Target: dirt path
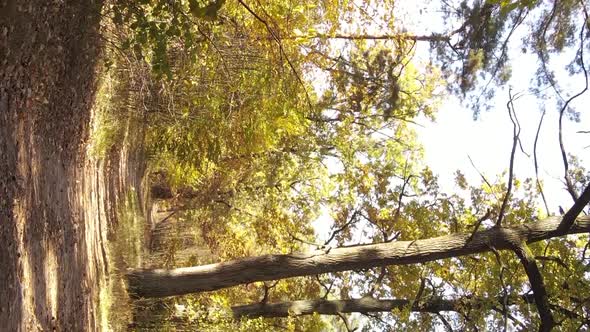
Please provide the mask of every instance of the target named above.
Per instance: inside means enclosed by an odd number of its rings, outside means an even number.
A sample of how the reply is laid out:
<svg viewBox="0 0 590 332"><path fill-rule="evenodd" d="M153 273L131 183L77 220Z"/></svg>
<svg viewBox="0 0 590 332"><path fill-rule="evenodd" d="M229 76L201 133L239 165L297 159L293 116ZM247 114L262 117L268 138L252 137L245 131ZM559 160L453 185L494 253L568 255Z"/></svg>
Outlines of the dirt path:
<svg viewBox="0 0 590 332"><path fill-rule="evenodd" d="M89 157L86 151L92 105L96 88L96 64L100 52L98 33L100 3L92 2L23 2L0 0L0 331L90 331L99 329L98 304L99 286L107 274L104 253L108 211L105 201L116 199L108 188L107 167Z"/></svg>

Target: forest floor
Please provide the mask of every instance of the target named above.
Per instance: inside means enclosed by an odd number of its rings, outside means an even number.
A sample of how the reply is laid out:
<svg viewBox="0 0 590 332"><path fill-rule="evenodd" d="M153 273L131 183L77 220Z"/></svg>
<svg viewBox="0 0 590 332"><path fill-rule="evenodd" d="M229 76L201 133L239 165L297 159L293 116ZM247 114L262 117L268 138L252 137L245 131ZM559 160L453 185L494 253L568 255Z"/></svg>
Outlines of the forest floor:
<svg viewBox="0 0 590 332"><path fill-rule="evenodd" d="M101 287L108 283L109 273L107 238L111 220L116 219L114 206L129 182L137 182L137 178L129 179L130 166L126 165L124 151L111 161L99 160L88 153L98 78L101 43L99 36L100 4L92 2L19 2L12 0L0 0L0 331L92 331L105 329L107 325Z"/></svg>

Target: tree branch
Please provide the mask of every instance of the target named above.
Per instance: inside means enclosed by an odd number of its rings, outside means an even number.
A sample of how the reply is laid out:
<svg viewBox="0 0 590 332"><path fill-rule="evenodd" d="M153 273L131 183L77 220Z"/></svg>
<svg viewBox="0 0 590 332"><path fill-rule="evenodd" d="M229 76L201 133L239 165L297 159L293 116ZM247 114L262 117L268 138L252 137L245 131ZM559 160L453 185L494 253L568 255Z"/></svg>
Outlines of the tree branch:
<svg viewBox="0 0 590 332"><path fill-rule="evenodd" d="M461 233L426 239L409 241L398 241L387 243L362 245L351 247L334 248L329 251L319 250L303 253L258 256L214 264L173 269L130 269L127 274L130 292L139 297L161 297L215 290L247 283L351 270L358 270L391 265L404 265L420 263L490 251L490 246L500 250L513 250L515 244L536 242L563 235L590 232L590 216L582 216L577 218L575 223L566 230L559 230L562 217L551 217L532 223L503 228L496 227L476 233L473 237L468 233Z"/></svg>
<svg viewBox="0 0 590 332"><path fill-rule="evenodd" d="M560 225L558 231L562 232L565 231L574 224L577 217L582 213L584 208L587 206L590 201L590 185L588 185L581 195L575 202L573 206L567 211L563 217Z"/></svg>
<svg viewBox="0 0 590 332"><path fill-rule="evenodd" d="M501 206L496 225L498 227L502 227L502 222L507 204L510 197L512 188L514 172L514 164L516 148L518 143L520 132L520 126L516 117L513 103L514 99L510 90L509 91L509 100L507 103L507 107L510 118L513 124L513 144L510 157L509 170L509 176L508 180L507 189Z"/></svg>
<svg viewBox="0 0 590 332"><path fill-rule="evenodd" d="M441 321L447 330L448 332L452 332L454 331L451 325L441 313L436 313L437 316Z"/></svg>
<svg viewBox="0 0 590 332"><path fill-rule="evenodd" d="M472 159L468 154L468 158L470 162L473 167L478 173L484 182L491 188L492 188L492 186L491 184L486 178L481 171L477 168Z"/></svg>
<svg viewBox="0 0 590 332"><path fill-rule="evenodd" d="M263 317L271 318L317 314L326 315L336 315L344 313L358 313L367 314L391 311L397 309L403 310L408 309L413 312L422 313L456 312L461 313L465 310L494 310L497 303L503 301L501 297L464 298L452 299L433 298L417 306L413 305L414 301L409 299L376 299L369 296L360 298L343 300L327 300L323 299L290 301L285 302L269 303L262 305L258 303L235 306L231 308L234 318L246 317L250 318ZM534 303L534 298L524 295L513 295L508 298L508 305L515 305L522 302L527 303Z"/></svg>
<svg viewBox="0 0 590 332"><path fill-rule="evenodd" d="M533 154L535 171L537 187L542 198L546 211L547 215L551 215L544 193L543 187L539 179L538 167L537 148L538 141L540 132L544 117L546 113L546 110L544 109L540 119L539 122L535 137L533 148Z"/></svg>
<svg viewBox="0 0 590 332"><path fill-rule="evenodd" d="M377 278L373 283L368 293L369 295L373 296L375 292L380 285L384 278L387 273L387 267L381 267L379 276Z"/></svg>
<svg viewBox="0 0 590 332"><path fill-rule="evenodd" d="M355 329L352 329L349 324L348 320L345 315L341 313L337 313L338 316L340 317L344 324L347 331L350 332L355 331Z"/></svg>
<svg viewBox="0 0 590 332"><path fill-rule="evenodd" d="M336 235L347 229L353 222L356 222L356 217L359 213L359 211L355 210L348 221L345 224L338 228L332 231L331 236L324 242L324 246L326 246L334 239Z"/></svg>
<svg viewBox="0 0 590 332"><path fill-rule="evenodd" d="M507 308L508 304L508 292L504 278L504 272L506 268L501 259L499 252L495 248L491 247L492 250L496 258L497 262L500 266L500 270L499 277L503 292L502 300L501 303L502 307L502 311L504 318L504 332L508 331L507 330L507 322L508 316L507 318L508 310Z"/></svg>
<svg viewBox="0 0 590 332"><path fill-rule="evenodd" d="M489 208L484 215L477 220L472 233L469 239L469 241L471 241L477 232L482 222L489 218L491 214L491 210Z"/></svg>
<svg viewBox="0 0 590 332"><path fill-rule="evenodd" d="M408 41L413 41L418 42L418 41L435 43L437 42L441 42L445 43L450 42L450 36L456 32L453 32L449 35L436 34L426 35L414 35L401 33L397 34L378 34L374 35L370 34L343 34L339 33L331 34L322 34L320 33L312 35L300 35L302 36L292 35L278 37L282 40L290 40L302 38L305 39L330 39L353 40L385 40Z"/></svg>
<svg viewBox="0 0 590 332"><path fill-rule="evenodd" d="M541 324L538 331L550 331L555 326L555 322L551 312L546 289L544 283L543 277L538 267L535 259L527 245L523 243L523 244L515 246L513 250L522 263L531 285L536 306L541 320Z"/></svg>

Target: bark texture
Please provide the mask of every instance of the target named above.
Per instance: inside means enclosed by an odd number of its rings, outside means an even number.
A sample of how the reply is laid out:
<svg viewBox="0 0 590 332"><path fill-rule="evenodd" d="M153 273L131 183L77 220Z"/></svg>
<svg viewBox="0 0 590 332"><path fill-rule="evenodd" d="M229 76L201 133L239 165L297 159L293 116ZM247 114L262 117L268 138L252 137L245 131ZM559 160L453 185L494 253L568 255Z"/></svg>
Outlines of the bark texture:
<svg viewBox="0 0 590 332"><path fill-rule="evenodd" d="M172 296L216 290L241 284L342 271L372 268L381 266L414 264L490 251L492 247L498 250L510 250L522 243L530 243L568 234L590 232L590 216L577 217L572 227L565 231L558 228L563 217L550 217L546 219L516 226L503 228L496 227L473 234L461 233L426 239L354 246L282 255L266 255L201 266L172 269L132 269L127 272L130 292L137 297L159 297Z"/></svg>

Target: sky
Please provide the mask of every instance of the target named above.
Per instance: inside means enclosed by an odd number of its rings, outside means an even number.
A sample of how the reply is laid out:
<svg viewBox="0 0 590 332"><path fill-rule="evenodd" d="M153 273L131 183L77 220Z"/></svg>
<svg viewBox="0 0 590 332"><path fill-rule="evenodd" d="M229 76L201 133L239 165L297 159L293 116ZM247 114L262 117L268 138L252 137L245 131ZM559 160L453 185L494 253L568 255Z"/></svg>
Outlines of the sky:
<svg viewBox="0 0 590 332"><path fill-rule="evenodd" d="M431 122L425 119L419 122L423 127L416 127L425 150L425 162L438 175L443 190L450 191L454 190L453 173L457 170L461 170L471 182L477 183L482 182L477 169L492 181L508 169L513 135L513 127L508 116L506 107L507 93L503 93L498 96L495 109L482 113L478 120L473 120L472 112L460 105L456 98L449 98L439 110L436 122ZM564 171L558 140L558 112L554 107L548 106L539 138L537 153L539 164L539 176L545 185L545 191L550 209L556 212L559 205L567 207L573 203L564 190L562 182ZM521 138L523 149L529 156L525 155L518 148L515 158L515 173L518 178L535 177L534 163L532 158L533 144L541 112L539 105L531 97L515 102L515 108L522 127ZM564 121L564 140L567 152L581 157L583 166L590 158L590 135L576 132L590 129L590 118L582 114L580 123ZM472 167L469 156L477 168Z"/></svg>
<svg viewBox="0 0 590 332"><path fill-rule="evenodd" d="M535 72L540 63L534 54L522 52L522 45L519 41L529 32L527 26L521 26L513 36L508 55L512 62L512 75L510 81L498 90L489 111L483 111L475 121L472 111L463 106L456 96L448 95L438 111L436 122L431 122L425 119L419 122L423 127L417 126L418 138L424 146L426 162L439 177L443 190L453 191L453 173L459 169L466 175L468 180L482 182L478 170L489 179L493 179L509 169L510 152L512 147L513 128L506 105L509 98L509 88L513 96L523 95L513 103L521 126L520 137L524 153L518 148L515 158L515 175L519 178L535 177L533 154L534 141L541 114L546 110L537 146L537 154L539 165L539 177L543 184L550 211L557 214L559 204L566 209L574 203L564 189L563 181L564 169L558 137L559 108L556 104L556 97L543 100L538 98L530 93ZM587 93L570 103L571 108L581 113L580 122L563 119L563 138L566 151L579 157L583 166L590 160L590 134L578 132L590 130L590 115L583 111L590 101ZM550 62L550 69L555 71L561 94L566 99L580 91L584 86L583 75L570 76L564 71L565 66L575 55L571 52L563 52ZM412 17L419 22L427 21L436 22L431 15L415 14L421 7L409 7L410 13L407 17ZM472 167L469 156L477 168ZM552 91L548 90L549 95L555 95ZM419 33L429 33L420 29ZM426 26L423 22L417 26ZM427 53L427 49L421 51Z"/></svg>

